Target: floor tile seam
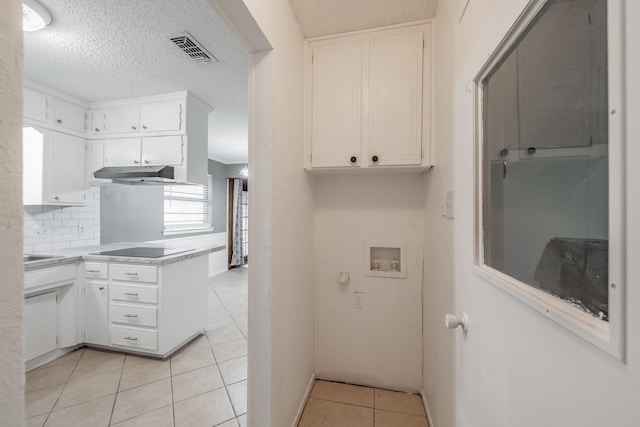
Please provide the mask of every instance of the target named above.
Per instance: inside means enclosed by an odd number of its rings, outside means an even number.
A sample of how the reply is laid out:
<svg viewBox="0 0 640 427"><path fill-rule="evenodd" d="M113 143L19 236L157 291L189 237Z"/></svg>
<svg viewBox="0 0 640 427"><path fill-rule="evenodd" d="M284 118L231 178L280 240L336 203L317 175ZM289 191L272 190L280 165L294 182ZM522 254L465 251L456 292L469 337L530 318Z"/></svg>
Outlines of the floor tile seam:
<svg viewBox="0 0 640 427"><path fill-rule="evenodd" d="M409 415L424 418L426 418L426 414L419 415L417 414L406 412L399 411L395 410L386 409L378 408L373 408L376 410L393 413L400 414Z"/></svg>
<svg viewBox="0 0 640 427"><path fill-rule="evenodd" d="M71 379L73 376L73 372L67 382L75 382L100 375L111 373L119 370L121 371L125 368L122 366L123 367L107 370L109 371L97 372L99 373L94 373L83 375L76 379ZM123 359L123 363L124 365L124 361Z"/></svg>
<svg viewBox="0 0 640 427"><path fill-rule="evenodd" d="M140 384L126 388L121 389L119 388L121 383L119 383L119 386L117 391L118 393L130 390L146 385L159 381L164 380L171 377L170 375L164 377L153 380L153 381L141 384Z"/></svg>
<svg viewBox="0 0 640 427"><path fill-rule="evenodd" d="M357 404L334 400L322 398L314 397L309 397L309 400L317 400L335 403L358 407L375 410L375 407L371 406Z"/></svg>
<svg viewBox="0 0 640 427"><path fill-rule="evenodd" d="M108 424L110 427L114 412L118 397L118 391L120 387L120 385L122 381L122 377L124 369L124 365L128 353L125 353L125 357L123 361L122 367L120 373L120 377L118 381L118 384L116 388L116 393L112 406Z"/></svg>
<svg viewBox="0 0 640 427"><path fill-rule="evenodd" d="M171 406L173 405L169 404L141 413L137 414L134 416L125 419L119 420L119 421L115 423L111 423L111 418L109 423L108 426L116 425L123 422L131 420L135 418L143 416L155 411Z"/></svg>
<svg viewBox="0 0 640 427"><path fill-rule="evenodd" d="M77 365L80 359L79 359L75 361L67 362L49 366L46 366L50 363L56 360L55 358L53 361L44 364L31 369L27 371L25 371L25 374L35 372L46 369L56 368L60 367L74 363ZM75 370L75 365L74 368Z"/></svg>
<svg viewBox="0 0 640 427"><path fill-rule="evenodd" d="M222 425L232 420L237 420L237 417L233 417L214 425L213 427L217 427Z"/></svg>
<svg viewBox="0 0 640 427"><path fill-rule="evenodd" d="M173 380L173 367L172 365L173 359L171 356L169 360L170 378L171 400L171 410L172 422L172 426L176 426L175 413L175 404Z"/></svg>
<svg viewBox="0 0 640 427"><path fill-rule="evenodd" d="M224 384L219 386L212 389L208 390L195 394L183 399L175 401L174 404L180 403L190 399L198 397L214 391L218 390L222 388L226 388ZM172 399L174 399L174 397L172 394Z"/></svg>
<svg viewBox="0 0 640 427"><path fill-rule="evenodd" d="M48 411L28 417L28 418L25 416L25 419L27 419L45 415L46 414L50 414L54 409L63 391L66 386L65 382L63 387L60 391L55 401L52 406ZM58 384L50 386L51 387L59 386L61 384ZM25 413L26 415L26 398L25 400ZM34 391L44 390L44 388L43 389L35 390ZM32 392L27 392L30 393ZM27 394L26 392L25 395Z"/></svg>

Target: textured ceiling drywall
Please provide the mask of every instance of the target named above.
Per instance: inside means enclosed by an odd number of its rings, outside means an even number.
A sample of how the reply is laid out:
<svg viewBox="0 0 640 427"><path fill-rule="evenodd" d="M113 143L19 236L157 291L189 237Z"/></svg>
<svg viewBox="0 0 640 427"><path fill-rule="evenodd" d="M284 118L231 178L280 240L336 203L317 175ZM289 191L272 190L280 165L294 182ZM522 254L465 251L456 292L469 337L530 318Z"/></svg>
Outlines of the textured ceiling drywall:
<svg viewBox="0 0 640 427"><path fill-rule="evenodd" d="M248 51L205 0L39 0L53 16L53 23L41 31L24 34L25 59L24 70L27 78L89 102L154 95L186 89L216 109L209 119L209 157L225 163L243 163L247 161L248 130L247 97L248 73ZM221 62L195 63L166 39L167 35L187 31Z"/></svg>
<svg viewBox="0 0 640 427"><path fill-rule="evenodd" d="M307 37L312 37L378 27L431 18L435 16L438 0L289 0L303 33Z"/></svg>

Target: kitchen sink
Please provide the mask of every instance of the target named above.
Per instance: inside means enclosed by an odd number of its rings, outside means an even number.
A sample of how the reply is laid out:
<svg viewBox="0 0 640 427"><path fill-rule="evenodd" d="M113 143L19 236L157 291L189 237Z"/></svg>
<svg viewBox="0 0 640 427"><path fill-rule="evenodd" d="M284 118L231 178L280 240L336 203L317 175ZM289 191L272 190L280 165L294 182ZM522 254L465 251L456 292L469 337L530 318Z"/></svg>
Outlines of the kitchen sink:
<svg viewBox="0 0 640 427"><path fill-rule="evenodd" d="M41 255L27 254L23 256L23 262L28 262L39 261L57 258L61 258L63 256L45 255Z"/></svg>

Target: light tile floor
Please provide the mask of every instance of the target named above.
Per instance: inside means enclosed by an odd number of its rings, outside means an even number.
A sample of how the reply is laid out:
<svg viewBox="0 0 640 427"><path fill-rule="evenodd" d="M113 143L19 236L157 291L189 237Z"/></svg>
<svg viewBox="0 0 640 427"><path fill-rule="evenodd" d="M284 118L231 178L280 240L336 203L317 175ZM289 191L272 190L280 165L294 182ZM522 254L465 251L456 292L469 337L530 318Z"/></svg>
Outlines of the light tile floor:
<svg viewBox="0 0 640 427"><path fill-rule="evenodd" d="M298 427L315 427L320 426L343 427L428 427L425 413L420 395L318 380L314 384L313 388L306 405Z"/></svg>
<svg viewBox="0 0 640 427"><path fill-rule="evenodd" d="M231 270L210 280L208 323L205 334L200 336L165 360L83 347L26 374L26 414L28 427L82 426L101 427L105 426L132 427L197 427L201 426L246 427L247 329L247 267Z"/></svg>

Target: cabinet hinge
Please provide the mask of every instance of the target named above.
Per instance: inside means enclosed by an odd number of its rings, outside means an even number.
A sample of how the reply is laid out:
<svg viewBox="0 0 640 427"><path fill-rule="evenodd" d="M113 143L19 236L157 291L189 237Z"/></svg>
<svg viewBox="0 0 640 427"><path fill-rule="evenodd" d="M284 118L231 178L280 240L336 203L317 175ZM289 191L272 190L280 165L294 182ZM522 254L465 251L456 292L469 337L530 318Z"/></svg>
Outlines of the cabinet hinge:
<svg viewBox="0 0 640 427"><path fill-rule="evenodd" d="M314 56L312 53L311 58L311 63L314 63Z"/></svg>
<svg viewBox="0 0 640 427"><path fill-rule="evenodd" d="M56 302L57 304L60 300L59 294L56 294Z"/></svg>
<svg viewBox="0 0 640 427"><path fill-rule="evenodd" d="M426 39L423 39L423 49L426 49Z"/></svg>
<svg viewBox="0 0 640 427"><path fill-rule="evenodd" d="M59 343L59 337L56 337L56 345L60 344Z"/></svg>

